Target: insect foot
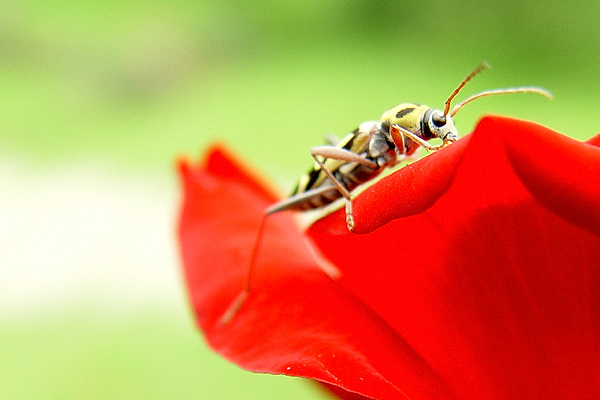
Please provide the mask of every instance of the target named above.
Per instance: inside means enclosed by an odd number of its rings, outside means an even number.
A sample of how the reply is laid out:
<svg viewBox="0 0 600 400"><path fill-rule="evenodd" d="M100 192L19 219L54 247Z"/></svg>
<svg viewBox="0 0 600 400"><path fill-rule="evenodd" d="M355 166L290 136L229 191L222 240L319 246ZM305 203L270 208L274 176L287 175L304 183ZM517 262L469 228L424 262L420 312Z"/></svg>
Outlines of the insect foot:
<svg viewBox="0 0 600 400"><path fill-rule="evenodd" d="M355 227L355 223L353 213L352 201L350 198L346 203L345 209L346 215L346 222L348 230L352 233L353 232Z"/></svg>
<svg viewBox="0 0 600 400"><path fill-rule="evenodd" d="M247 289L243 289L235 298L227 309L223 314L219 320L221 325L225 325L229 323L238 312L241 308L249 294L249 292Z"/></svg>

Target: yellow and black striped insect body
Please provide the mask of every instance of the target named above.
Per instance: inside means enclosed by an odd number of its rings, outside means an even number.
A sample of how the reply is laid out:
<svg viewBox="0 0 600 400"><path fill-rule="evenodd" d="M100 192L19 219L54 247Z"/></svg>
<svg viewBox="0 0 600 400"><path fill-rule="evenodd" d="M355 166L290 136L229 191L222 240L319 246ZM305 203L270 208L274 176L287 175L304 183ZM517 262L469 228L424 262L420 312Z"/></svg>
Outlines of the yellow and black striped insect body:
<svg viewBox="0 0 600 400"><path fill-rule="evenodd" d="M373 179L385 169L394 166L421 147L433 151L438 150L456 141L459 137L453 118L464 105L479 98L493 95L515 93L536 93L552 99L551 95L545 90L537 87L524 87L490 90L473 95L460 103L450 110L451 101L470 79L488 67L486 63L482 63L464 79L446 101L443 110L438 110L422 105L410 103L403 103L385 112L378 121L365 122L337 143L311 148L311 155L316 163L307 173L302 176L289 197L268 208L260 225L256 242L252 251L244 290L221 318L224 323L233 317L251 290L251 279L264 224L267 216L285 210L303 211L322 207L342 197L346 198L346 221L348 229L352 231L355 225L352 210L352 192L356 187ZM428 142L433 139L441 139L441 144L433 145Z"/></svg>

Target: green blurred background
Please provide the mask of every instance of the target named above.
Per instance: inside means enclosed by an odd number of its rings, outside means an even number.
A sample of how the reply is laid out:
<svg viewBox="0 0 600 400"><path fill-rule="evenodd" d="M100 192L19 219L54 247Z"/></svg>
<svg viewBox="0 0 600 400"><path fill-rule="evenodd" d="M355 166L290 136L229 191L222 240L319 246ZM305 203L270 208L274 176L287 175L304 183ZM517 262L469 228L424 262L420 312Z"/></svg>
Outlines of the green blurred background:
<svg viewBox="0 0 600 400"><path fill-rule="evenodd" d="M496 113L535 121L581 140L600 132L597 114L600 62L599 2L437 2L284 0L244 1L216 0L90 1L50 0L38 2L0 0L0 390L0 398L32 399L119 398L260 399L323 398L322 391L300 379L249 374L211 354L194 326L182 286L174 231L180 193L173 163L180 154L198 158L209 142L223 141L287 191L309 164L308 148L322 143L326 132L342 135L400 102L413 101L439 108L461 79L484 59L494 68L474 79L458 98L486 89L523 85L541 85L555 94L553 103L532 94L482 99L459 112L456 123L463 135L471 131L482 114Z"/></svg>

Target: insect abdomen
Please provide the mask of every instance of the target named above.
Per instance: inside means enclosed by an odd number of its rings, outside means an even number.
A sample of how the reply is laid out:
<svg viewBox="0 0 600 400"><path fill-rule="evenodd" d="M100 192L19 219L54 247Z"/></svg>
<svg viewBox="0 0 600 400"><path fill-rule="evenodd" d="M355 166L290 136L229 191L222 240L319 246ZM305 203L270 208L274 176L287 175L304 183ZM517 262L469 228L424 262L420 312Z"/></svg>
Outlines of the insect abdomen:
<svg viewBox="0 0 600 400"><path fill-rule="evenodd" d="M289 200L293 200L296 197L308 196L301 202L299 202L290 208L290 210L303 211L325 206L342 197L341 193L337 190L333 184L328 181L326 181L318 187L298 194L294 194ZM381 168L374 169L363 165L352 166L352 170L348 172L335 171L334 176L348 191L352 191L358 186L373 179L381 172Z"/></svg>

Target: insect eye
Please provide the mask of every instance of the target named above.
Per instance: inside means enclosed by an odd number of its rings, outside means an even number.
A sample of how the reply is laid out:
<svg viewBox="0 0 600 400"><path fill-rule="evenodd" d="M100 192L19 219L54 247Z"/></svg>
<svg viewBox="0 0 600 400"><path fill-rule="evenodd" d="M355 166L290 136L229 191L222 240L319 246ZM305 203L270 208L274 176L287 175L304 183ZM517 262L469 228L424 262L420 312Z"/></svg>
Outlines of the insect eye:
<svg viewBox="0 0 600 400"><path fill-rule="evenodd" d="M447 121L446 116L442 115L434 114L432 116L432 121L435 126L439 128L444 126L445 125Z"/></svg>

